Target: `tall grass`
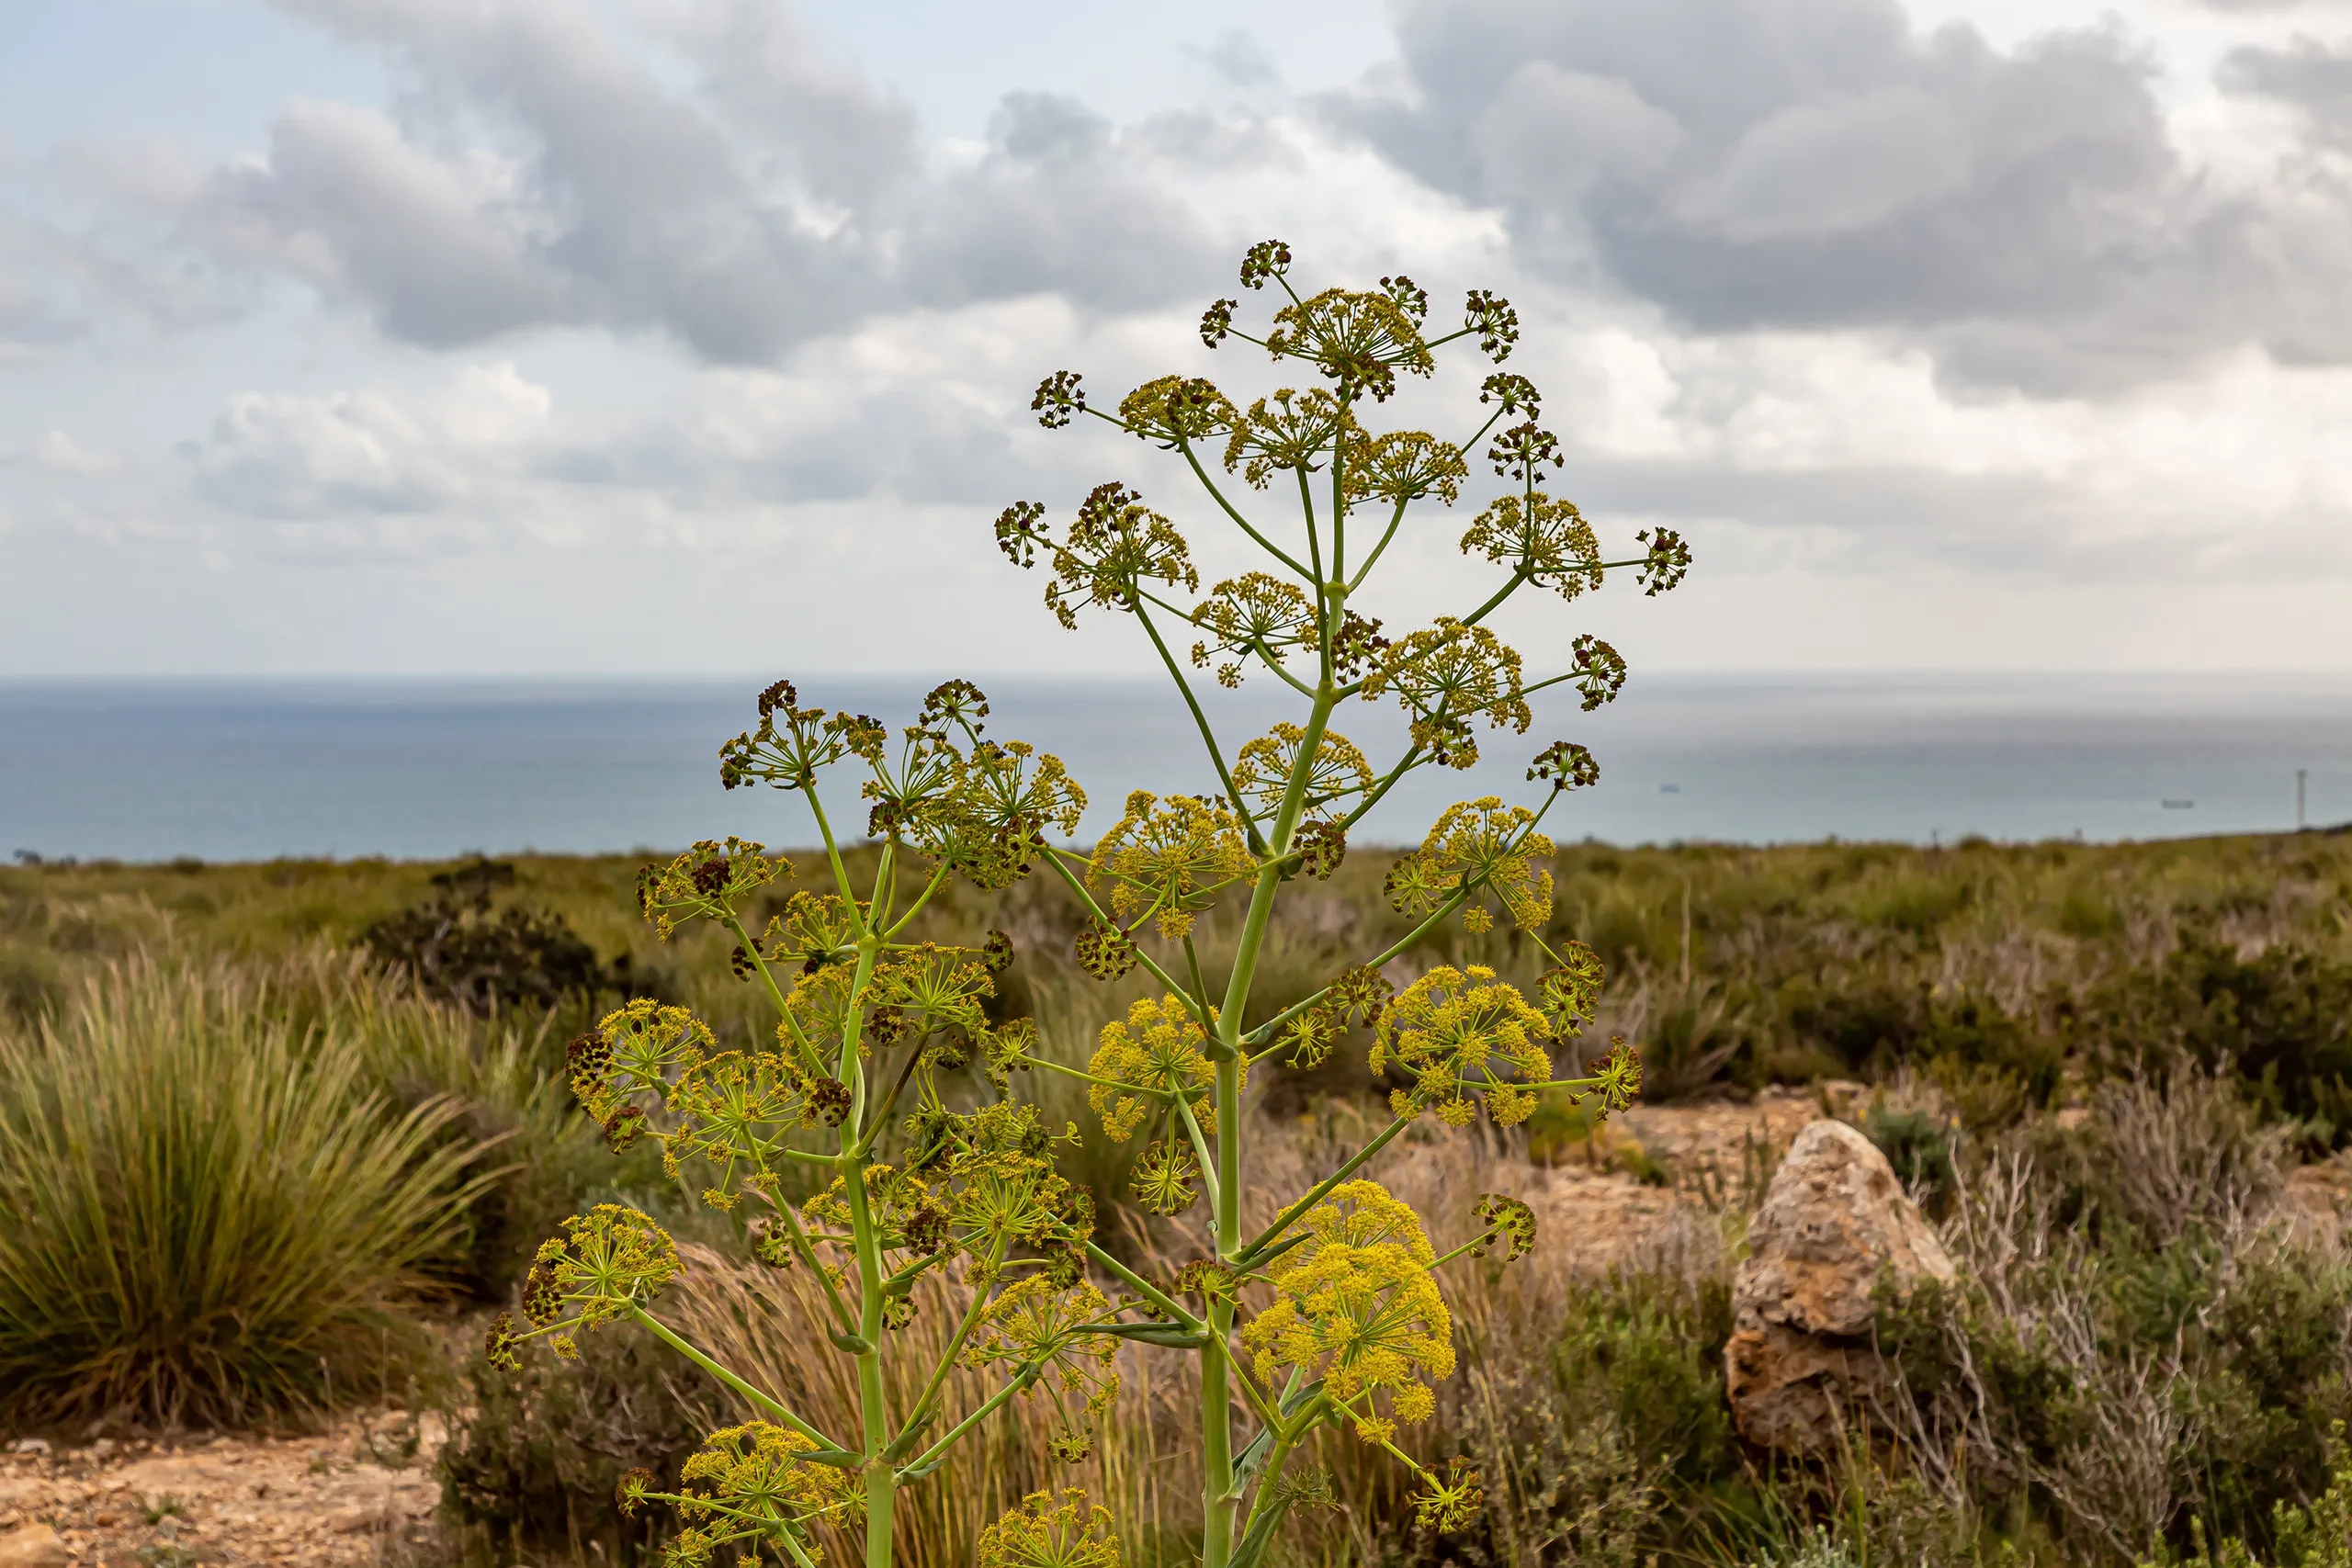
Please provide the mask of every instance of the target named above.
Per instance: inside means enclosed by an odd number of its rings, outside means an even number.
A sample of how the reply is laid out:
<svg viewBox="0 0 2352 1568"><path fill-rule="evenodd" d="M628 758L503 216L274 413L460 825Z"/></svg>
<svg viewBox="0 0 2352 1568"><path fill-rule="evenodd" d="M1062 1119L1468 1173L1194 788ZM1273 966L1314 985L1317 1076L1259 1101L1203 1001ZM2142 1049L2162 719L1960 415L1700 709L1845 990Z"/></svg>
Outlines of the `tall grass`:
<svg viewBox="0 0 2352 1568"><path fill-rule="evenodd" d="M435 1292L478 1190L480 1146L450 1136L457 1104L435 1099L402 1112L373 1084L368 1051L348 1031L330 1026L297 1027L267 1008L265 988L227 970L171 967L141 957L96 973L55 1012L30 1025L0 1024L0 1409L18 1420L111 1414L156 1422L250 1422L309 1405L382 1375L387 1348L413 1339L413 1308Z"/></svg>

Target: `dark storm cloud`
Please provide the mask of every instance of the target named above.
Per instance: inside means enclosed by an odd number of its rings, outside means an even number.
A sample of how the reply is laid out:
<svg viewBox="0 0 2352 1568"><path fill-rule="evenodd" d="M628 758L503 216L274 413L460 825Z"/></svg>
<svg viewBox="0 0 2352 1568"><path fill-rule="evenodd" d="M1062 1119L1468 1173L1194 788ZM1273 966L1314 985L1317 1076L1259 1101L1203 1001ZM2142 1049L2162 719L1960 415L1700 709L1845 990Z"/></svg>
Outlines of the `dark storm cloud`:
<svg viewBox="0 0 2352 1568"><path fill-rule="evenodd" d="M1413 96L1340 99L1331 111L1428 181L1508 210L1521 254L1555 276L1602 277L1702 332L1855 327L1909 334L1934 349L1946 377L2054 391L2091 389L2180 371L2211 352L2251 340L2334 358L2352 350L2343 310L2300 285L2332 267L2346 224L2343 201L2219 195L2173 146L2138 46L2112 28L2052 33L2005 53L1962 25L1919 35L1894 0L1414 0L1398 25ZM2309 65L2297 86L2317 93L2324 73Z"/></svg>

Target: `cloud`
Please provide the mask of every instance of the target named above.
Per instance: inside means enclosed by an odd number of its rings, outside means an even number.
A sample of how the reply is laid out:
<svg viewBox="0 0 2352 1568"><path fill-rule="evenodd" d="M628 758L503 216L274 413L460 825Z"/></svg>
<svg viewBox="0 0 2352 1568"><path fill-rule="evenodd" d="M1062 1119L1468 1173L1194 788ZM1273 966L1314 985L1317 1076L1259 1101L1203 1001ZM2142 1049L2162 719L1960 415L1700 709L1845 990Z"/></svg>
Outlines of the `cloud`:
<svg viewBox="0 0 2352 1568"><path fill-rule="evenodd" d="M910 108L856 72L824 59L782 8L761 0L716 0L664 18L657 35L620 35L597 7L558 0L288 0L288 7L394 62L407 90L391 110L297 101L277 118L265 155L221 169L187 206L187 228L207 253L295 277L369 314L389 336L435 348L473 344L535 327L582 325L667 333L714 363L772 364L795 346L880 311L1055 292L1102 309L1128 309L1198 284L1204 223L1164 192L1160 170L1183 148L1121 130L1072 98L1022 91L1006 96L983 156L957 167L926 170Z"/></svg>
<svg viewBox="0 0 2352 1568"><path fill-rule="evenodd" d="M0 467L12 467L41 474L72 479L103 478L119 471L124 465L118 455L88 446L64 431L52 429L16 446L0 446Z"/></svg>
<svg viewBox="0 0 2352 1568"><path fill-rule="evenodd" d="M2327 46L2305 36L2285 48L2249 48L2234 51L2223 61L2219 78L2227 88L2242 94L2269 97L2296 110L2312 141L2335 151L2352 149L2352 45Z"/></svg>
<svg viewBox="0 0 2352 1568"><path fill-rule="evenodd" d="M2310 287L2336 272L2352 218L2342 195L2306 181L2284 189L2226 189L2182 159L2157 94L2155 60L2114 26L2048 33L2003 52L1963 24L1917 33L1896 0L1665 0L1633 7L1595 0L1412 0L1398 25L1408 90L1329 99L1329 112L1438 186L1503 208L1529 267L1653 302L1686 331L1869 330L1928 346L1950 379L2058 395L2182 374L2247 341L2337 362L2352 353L2341 311ZM2335 62L2307 52L2290 61L2241 62L2239 79L2340 106Z"/></svg>
<svg viewBox="0 0 2352 1568"><path fill-rule="evenodd" d="M438 513L482 502L511 488L552 435L550 393L522 377L511 364L462 368L446 386L421 399L369 390L315 396L249 393L235 397L205 439L183 448L199 495L224 509L260 518L309 523Z"/></svg>

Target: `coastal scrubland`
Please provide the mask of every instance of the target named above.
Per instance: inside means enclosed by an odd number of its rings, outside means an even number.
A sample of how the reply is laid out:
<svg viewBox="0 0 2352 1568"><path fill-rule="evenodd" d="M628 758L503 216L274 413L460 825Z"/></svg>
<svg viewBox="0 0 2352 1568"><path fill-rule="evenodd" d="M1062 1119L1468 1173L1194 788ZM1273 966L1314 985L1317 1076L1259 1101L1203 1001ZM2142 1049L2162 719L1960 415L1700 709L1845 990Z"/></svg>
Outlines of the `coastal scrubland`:
<svg viewBox="0 0 2352 1568"><path fill-rule="evenodd" d="M1384 1180L1436 1191L1509 1190L1560 1165L1657 1198L1638 1235L1583 1235L1576 1207L1547 1210L1545 1247L1520 1266L1465 1273L1453 1292L1461 1367L1416 1442L1429 1458L1470 1455L1487 1479L1480 1522L1449 1536L1412 1529L1392 1472L1326 1439L1327 1506L1295 1509L1276 1560L1291 1563L2126 1562L2211 1555L2295 1563L2344 1561L2352 1500L2340 1425L2352 1416L2352 1247L2322 1210L2352 1141L2352 834L2314 833L2132 844L1563 847L1553 930L1595 949L1610 975L1591 1046L1623 1034L1642 1053L1645 1104L1723 1108L1793 1093L1855 1122L1884 1150L1961 1265L1955 1282L1884 1305L1877 1342L1893 1381L1840 1454L1797 1461L1745 1446L1724 1397L1732 1275L1775 1150L1648 1143L1555 1103L1518 1129L1403 1141ZM671 1471L731 1408L726 1392L617 1330L586 1337L580 1363L505 1375L471 1351L475 1324L511 1300L537 1241L581 1205L619 1196L670 1224L695 1264L679 1291L698 1335L815 1410L839 1398L795 1351L818 1320L807 1275L748 1264L733 1218L700 1206L643 1146L613 1156L564 1084L563 1042L630 995L688 1004L727 1041L767 1026L707 931L662 945L637 916L637 855L481 861L17 865L0 876L0 1427L62 1446L187 1427L289 1430L368 1404L435 1413L443 1523L413 1557L479 1563L637 1561L662 1523L617 1516L612 1488L631 1465ZM1007 1425L902 1506L910 1562L964 1562L978 1526L1027 1492L1077 1479L1113 1507L1130 1564L1187 1562L1189 1385L1130 1345L1126 1400L1093 1456L1073 1468L1048 1458L1044 1425ZM991 1006L1036 1019L1046 1053L1081 1062L1140 980L1097 984L1070 960L1080 911L1038 878L995 895L956 886L923 916L941 942L1007 931L1018 955ZM1287 899L1251 1000L1268 1017L1322 985L1337 955L1410 929L1380 896L1390 856L1359 846L1329 881ZM1271 1191L1318 1175L1385 1092L1358 1039L1311 1073L1274 1068L1251 1085ZM1064 1173L1093 1189L1105 1233L1137 1263L1173 1273L1195 1240L1127 1205L1117 1151L1074 1143ZM1525 984L1536 966L1508 932L1448 930L1398 963L1485 963ZM1210 915L1195 937L1206 960L1230 937Z"/></svg>

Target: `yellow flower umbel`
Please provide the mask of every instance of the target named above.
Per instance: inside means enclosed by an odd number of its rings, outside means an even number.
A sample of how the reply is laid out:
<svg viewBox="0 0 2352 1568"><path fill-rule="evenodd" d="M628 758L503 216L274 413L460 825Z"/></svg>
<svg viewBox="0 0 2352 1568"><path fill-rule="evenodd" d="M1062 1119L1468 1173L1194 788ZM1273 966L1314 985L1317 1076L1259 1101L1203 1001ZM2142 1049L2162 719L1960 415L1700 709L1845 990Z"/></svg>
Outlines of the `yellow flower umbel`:
<svg viewBox="0 0 2352 1568"><path fill-rule="evenodd" d="M801 1434L764 1422L756 1421L710 1433L702 1449L682 1466L679 1493L668 1495L689 1526L666 1550L664 1561L672 1568L701 1568L718 1548L739 1544L784 1546L786 1541L814 1556L809 1527L820 1520L840 1521L861 1511L863 1500L849 1472L803 1460L817 1445ZM626 1512L654 1494L641 1485L623 1499Z"/></svg>
<svg viewBox="0 0 2352 1568"><path fill-rule="evenodd" d="M554 1350L568 1360L578 1354L572 1331L594 1328L642 1309L684 1270L673 1240L664 1229L637 1210L605 1203L563 1222L566 1235L543 1242L523 1285L522 1303L532 1328L518 1332L510 1314L502 1313L490 1330L487 1354L492 1363L512 1369L520 1365L514 1349L526 1339L547 1335Z"/></svg>
<svg viewBox="0 0 2352 1568"><path fill-rule="evenodd" d="M1179 940L1190 931L1196 913L1209 907L1221 890L1254 870L1236 813L1223 802L1195 796L1170 795L1163 800L1148 791L1136 791L1128 796L1125 814L1099 841L1085 877L1091 889L1109 884L1112 913L1131 926L1151 916L1164 938Z"/></svg>
<svg viewBox="0 0 2352 1568"><path fill-rule="evenodd" d="M1517 927L1537 931L1552 917L1554 888L1552 874L1534 863L1555 852L1552 839L1533 829L1534 814L1523 807L1506 806L1498 797L1489 796L1452 806L1432 827L1420 848L1400 860L1388 875L1385 890L1393 907L1404 915L1420 916L1437 908L1458 891L1493 893ZM1473 897L1461 909L1464 929L1476 934L1492 928L1493 914Z"/></svg>
<svg viewBox="0 0 2352 1568"><path fill-rule="evenodd" d="M968 1367L1023 1369L1023 1376L1042 1383L1060 1412L1061 1425L1047 1445L1057 1457L1074 1463L1092 1451L1091 1423L1114 1404L1122 1382L1115 1366L1117 1341L1111 1337L1085 1329L1108 1318L1114 1310L1100 1290L1086 1282L1061 1286L1047 1275L1033 1274L1008 1286L985 1308L962 1358ZM1034 1385L1023 1380L1024 1393Z"/></svg>
<svg viewBox="0 0 2352 1568"><path fill-rule="evenodd" d="M1165 1096L1182 1096L1190 1103L1204 1132L1213 1134L1216 1124L1210 1093L1216 1070L1205 1053L1206 1035L1181 998L1169 994L1158 1001L1144 999L1133 1003L1125 1019L1106 1024L1086 1071L1099 1081L1089 1088L1089 1100L1108 1135L1122 1142L1128 1140ZM1111 1083L1131 1087L1135 1092L1111 1087Z"/></svg>
<svg viewBox="0 0 2352 1568"><path fill-rule="evenodd" d="M975 1568L1119 1568L1120 1555L1108 1510L1101 1506L1086 1507L1084 1492L1069 1488L1057 1506L1049 1492L1035 1492L981 1532L975 1548Z"/></svg>
<svg viewBox="0 0 2352 1568"><path fill-rule="evenodd" d="M1436 1258L1419 1215L1375 1182L1356 1179L1335 1188L1302 1222L1312 1238L1272 1275L1277 1299L1243 1329L1261 1382L1273 1384L1286 1367L1322 1380L1326 1398L1354 1419L1360 1438L1386 1443L1397 1423L1424 1420L1436 1407L1430 1382L1450 1377L1455 1367L1449 1315L1431 1272Z"/></svg>
<svg viewBox="0 0 2352 1568"><path fill-rule="evenodd" d="M1397 1115L1433 1105L1449 1126L1465 1126L1476 1112L1473 1095L1484 1094L1489 1117L1498 1126L1522 1122L1535 1107L1535 1094L1530 1087L1549 1081L1553 1065L1542 1043L1550 1032L1546 1019L1490 968L1473 964L1464 971L1442 965L1406 988L1383 1012L1368 1061L1375 1074L1392 1067L1412 1078L1412 1088L1392 1090L1391 1103Z"/></svg>

